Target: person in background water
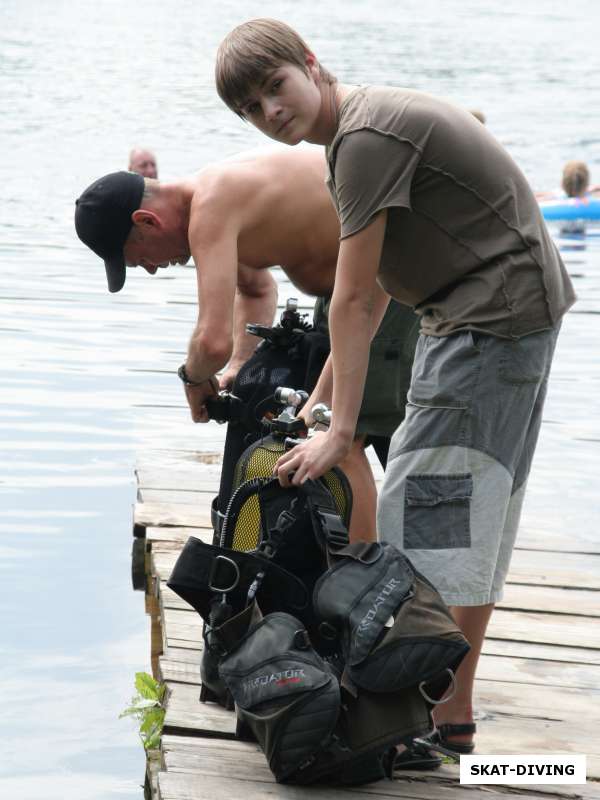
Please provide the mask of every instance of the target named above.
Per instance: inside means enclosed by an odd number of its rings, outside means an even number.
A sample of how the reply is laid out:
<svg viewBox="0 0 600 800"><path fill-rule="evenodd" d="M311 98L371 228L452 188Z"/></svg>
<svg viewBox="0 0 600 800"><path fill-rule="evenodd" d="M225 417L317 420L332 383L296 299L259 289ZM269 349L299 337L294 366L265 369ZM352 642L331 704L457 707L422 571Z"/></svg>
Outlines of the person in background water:
<svg viewBox="0 0 600 800"><path fill-rule="evenodd" d="M332 424L327 433L319 433L280 458L275 469L283 486L317 478L343 458L351 443L369 357L369 342L390 296L416 309L421 323L404 421L393 436L378 508L378 535L399 547L440 592L473 648L458 670L456 692L434 710L437 730L429 740L463 754L473 751L473 683L486 628L496 602L501 599L538 432L555 342L562 317L575 300L572 285L525 177L491 133L468 112L423 92L388 86L351 86L339 83L294 30L278 20L258 19L240 25L221 42L216 59L216 90L229 108L268 136L291 146L306 141L326 146L329 189L341 223L341 238L329 318L332 352L323 373L333 385ZM438 763L427 749L415 744L398 755L397 766L433 766Z"/></svg>
<svg viewBox="0 0 600 800"><path fill-rule="evenodd" d="M579 160L571 160L564 165L561 182L561 190L535 192L535 197L541 200L548 199L558 199L562 197L573 198L582 198L588 196L596 197L600 195L600 185L596 185L590 186L590 172L586 163Z"/></svg>
<svg viewBox="0 0 600 800"><path fill-rule="evenodd" d="M157 161L156 157L152 151L144 148L133 148L130 152L128 170L134 172L143 176L143 177L156 179L158 178Z"/></svg>

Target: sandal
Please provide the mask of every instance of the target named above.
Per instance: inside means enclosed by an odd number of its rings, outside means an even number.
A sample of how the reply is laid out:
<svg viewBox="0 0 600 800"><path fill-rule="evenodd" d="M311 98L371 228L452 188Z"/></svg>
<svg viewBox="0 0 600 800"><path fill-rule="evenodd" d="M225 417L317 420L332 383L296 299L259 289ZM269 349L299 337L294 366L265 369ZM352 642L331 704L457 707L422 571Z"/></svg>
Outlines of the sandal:
<svg viewBox="0 0 600 800"><path fill-rule="evenodd" d="M441 757L432 752L425 744L426 740L422 739L418 741L414 740L401 752L397 752L394 758L392 771L399 770L417 770L422 771L438 769L442 763Z"/></svg>
<svg viewBox="0 0 600 800"><path fill-rule="evenodd" d="M449 741L447 737L474 734L477 726L473 723L456 724L444 723L427 736L420 738L415 738L407 748L394 758L393 770L431 770L439 768L442 763L442 759L437 753L447 756L458 762L462 754L466 755L472 753L474 749L474 742L458 743Z"/></svg>
<svg viewBox="0 0 600 800"><path fill-rule="evenodd" d="M476 723L453 724L449 723L445 723L437 727L431 735L425 738L433 745L440 745L439 753L448 750L451 757L463 754L467 755L472 753L474 749L474 742L460 743L449 741L449 737L464 735L474 735L476 732Z"/></svg>

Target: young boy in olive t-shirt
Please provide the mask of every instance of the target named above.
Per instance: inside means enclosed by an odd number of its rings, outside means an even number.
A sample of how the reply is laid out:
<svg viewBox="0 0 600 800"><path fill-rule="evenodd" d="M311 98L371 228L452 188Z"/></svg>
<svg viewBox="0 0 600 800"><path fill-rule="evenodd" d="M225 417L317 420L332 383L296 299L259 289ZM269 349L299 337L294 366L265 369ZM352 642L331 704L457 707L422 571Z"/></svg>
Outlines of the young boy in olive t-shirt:
<svg viewBox="0 0 600 800"><path fill-rule="evenodd" d="M405 420L393 437L378 512L379 536L398 545L439 590L473 647L457 673L458 691L436 710L437 740L463 754L473 749L472 691L475 671L489 617L501 595L516 534L524 490L539 429L548 376L560 320L575 298L568 275L542 220L536 200L519 168L486 128L468 112L424 93L393 87L354 87L338 83L291 27L274 20L253 20L234 29L220 45L216 68L217 90L229 107L272 138L293 145L303 140L327 146L328 184L341 224L341 240L330 313L331 358L320 382L333 382L333 420L329 431L290 451L278 461L278 474L283 485L318 477L343 457L350 445L368 362L368 345L389 296L414 307L422 319ZM427 753L412 752L411 759L427 762Z"/></svg>

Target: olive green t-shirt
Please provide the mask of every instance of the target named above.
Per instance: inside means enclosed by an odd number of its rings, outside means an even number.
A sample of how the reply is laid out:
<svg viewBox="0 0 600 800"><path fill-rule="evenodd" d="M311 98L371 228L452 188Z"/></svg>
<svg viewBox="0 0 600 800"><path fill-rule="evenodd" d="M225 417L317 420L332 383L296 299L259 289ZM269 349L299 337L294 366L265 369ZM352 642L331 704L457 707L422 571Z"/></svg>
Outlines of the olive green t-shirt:
<svg viewBox="0 0 600 800"><path fill-rule="evenodd" d="M485 126L468 112L440 99L409 89L385 87L358 87L341 104L337 133L327 151L329 170L328 183L341 223L342 240L365 228L377 212L387 208L388 216L378 278L385 291L401 302L413 306L422 317L421 329L426 334L441 336L467 328L511 338L554 327L575 299L572 284L543 220L536 200L521 170Z"/></svg>

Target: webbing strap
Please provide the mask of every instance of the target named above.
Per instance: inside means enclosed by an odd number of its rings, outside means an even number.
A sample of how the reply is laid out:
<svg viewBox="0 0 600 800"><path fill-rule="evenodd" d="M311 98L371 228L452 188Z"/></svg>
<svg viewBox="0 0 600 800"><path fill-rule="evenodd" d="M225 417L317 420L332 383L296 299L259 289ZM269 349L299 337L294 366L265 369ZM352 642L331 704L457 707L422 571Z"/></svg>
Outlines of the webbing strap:
<svg viewBox="0 0 600 800"><path fill-rule="evenodd" d="M305 608L309 600L306 588L301 580L287 570L257 553L231 550L207 544L191 536L180 554L167 585L197 610L206 621L208 617L211 600L221 593L227 594L236 613L245 605L248 591L259 572L264 572L262 586L269 596L277 596L290 609L299 611Z"/></svg>
<svg viewBox="0 0 600 800"><path fill-rule="evenodd" d="M321 535L321 543L326 552L328 562L337 555L337 553L349 544L348 531L336 508L332 494L321 481L308 480L300 487L306 499L317 538Z"/></svg>

